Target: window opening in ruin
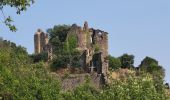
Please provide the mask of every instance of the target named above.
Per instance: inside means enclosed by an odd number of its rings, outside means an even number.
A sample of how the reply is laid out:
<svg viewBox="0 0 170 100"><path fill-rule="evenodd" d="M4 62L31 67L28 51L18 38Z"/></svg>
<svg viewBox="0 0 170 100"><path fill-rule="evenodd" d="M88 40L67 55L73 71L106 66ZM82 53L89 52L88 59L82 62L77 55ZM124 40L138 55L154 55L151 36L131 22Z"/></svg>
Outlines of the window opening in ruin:
<svg viewBox="0 0 170 100"><path fill-rule="evenodd" d="M101 35L103 33L99 32L98 34Z"/></svg>

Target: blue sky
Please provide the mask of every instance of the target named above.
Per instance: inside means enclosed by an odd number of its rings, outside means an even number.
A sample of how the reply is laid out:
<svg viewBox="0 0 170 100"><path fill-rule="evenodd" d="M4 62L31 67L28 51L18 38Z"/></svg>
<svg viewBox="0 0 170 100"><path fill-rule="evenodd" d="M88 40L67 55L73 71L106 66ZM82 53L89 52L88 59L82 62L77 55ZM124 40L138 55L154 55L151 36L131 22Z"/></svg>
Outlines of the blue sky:
<svg viewBox="0 0 170 100"><path fill-rule="evenodd" d="M166 69L166 76L165 80L170 83L170 38L170 0L36 0L35 4L29 8L26 12L23 12L20 16L15 14L15 10L8 8L4 11L6 15L11 15L15 21L14 24L17 26L18 30L16 33L11 33L5 25L0 24L0 36L4 38L12 41L27 48L29 53L33 53L34 49L33 38L35 31L39 28L45 30L59 24L70 24L76 23L79 25L83 25L84 21L88 21L90 27L98 28L108 32L109 34L109 50L110 54L116 57L120 56L124 53L127 53L135 55L135 66L139 65L141 60L146 56L152 57L158 60L160 64ZM2 20L2 16L0 14L0 20Z"/></svg>

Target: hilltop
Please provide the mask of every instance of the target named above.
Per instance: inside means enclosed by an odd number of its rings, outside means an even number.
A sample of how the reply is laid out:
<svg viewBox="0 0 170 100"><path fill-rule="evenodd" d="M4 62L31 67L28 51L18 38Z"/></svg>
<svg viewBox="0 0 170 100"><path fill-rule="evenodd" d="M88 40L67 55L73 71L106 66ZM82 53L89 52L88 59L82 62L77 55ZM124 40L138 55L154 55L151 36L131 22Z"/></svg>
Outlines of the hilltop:
<svg viewBox="0 0 170 100"><path fill-rule="evenodd" d="M40 100L45 99L49 100L53 99L66 100L79 100L83 99L102 100L129 100L133 99L159 100L169 100L169 88L168 84L164 85L164 70L157 60L147 57L143 60L139 66L134 66L134 56L132 55L124 54L119 57L114 57L108 54L107 61L108 59L108 68L106 74L99 73L103 71L96 71L86 70L82 69L76 61L80 60L73 60L71 64L67 64L71 60L67 60L67 56L63 56L63 54L68 54L67 49L68 51L68 44L76 43L78 42L73 42L74 39L69 42L68 41L64 42L59 41L62 40L58 36L62 37L60 33L66 32L70 31L71 26L65 25L56 26L48 30L50 35L48 44L49 42L52 47L55 43L59 43L55 46L59 48L53 48L54 55L61 54L57 57L53 56L52 60L48 60L48 53L44 52L39 53L34 55L29 55L24 47L15 45L16 44L6 40L0 40L0 99L28 99L32 100L36 99ZM63 83L69 83L70 79L74 81L70 81L74 83L81 81L83 82L69 91L65 91L63 88ZM104 80L107 79L106 83L101 83L103 84L96 89L95 84L91 81L102 75L104 75ZM79 53L77 54L77 50L81 50L72 44L73 48L69 48L69 51L72 50L72 53L69 52L69 57L72 58L75 54L79 56ZM97 48L96 52L97 53L101 52L100 48ZM51 39L52 36L55 36L54 40ZM99 78L99 82L101 82L102 78ZM61 47L67 47L65 50ZM68 37L64 39L69 40ZM63 43L63 45L59 44Z"/></svg>

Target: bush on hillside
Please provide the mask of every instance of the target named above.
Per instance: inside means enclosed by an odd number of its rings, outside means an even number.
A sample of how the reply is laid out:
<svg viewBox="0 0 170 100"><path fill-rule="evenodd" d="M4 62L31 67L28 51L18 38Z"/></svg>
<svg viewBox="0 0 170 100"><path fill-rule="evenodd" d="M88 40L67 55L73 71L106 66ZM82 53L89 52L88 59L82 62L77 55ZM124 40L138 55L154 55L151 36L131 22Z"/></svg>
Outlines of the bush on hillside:
<svg viewBox="0 0 170 100"><path fill-rule="evenodd" d="M47 52L43 52L39 54L34 54L30 55L31 60L35 63L38 62L42 62L40 61L47 62L48 60L48 56Z"/></svg>
<svg viewBox="0 0 170 100"><path fill-rule="evenodd" d="M110 55L109 55L108 59L109 57L109 67L111 70L115 70L121 68L121 62L119 58L116 58Z"/></svg>
<svg viewBox="0 0 170 100"><path fill-rule="evenodd" d="M151 75L148 74L144 74L146 75L135 77L137 76L131 76L117 80L110 80L111 82L110 84L106 86L101 90L97 90L87 84L81 86L77 88L73 91L63 93L62 95L64 99L65 100L80 100L84 99L89 100L169 100L170 98L166 93L166 92L165 88L162 88L162 91L157 91L155 86L154 81ZM164 86L163 84L159 84L160 87Z"/></svg>

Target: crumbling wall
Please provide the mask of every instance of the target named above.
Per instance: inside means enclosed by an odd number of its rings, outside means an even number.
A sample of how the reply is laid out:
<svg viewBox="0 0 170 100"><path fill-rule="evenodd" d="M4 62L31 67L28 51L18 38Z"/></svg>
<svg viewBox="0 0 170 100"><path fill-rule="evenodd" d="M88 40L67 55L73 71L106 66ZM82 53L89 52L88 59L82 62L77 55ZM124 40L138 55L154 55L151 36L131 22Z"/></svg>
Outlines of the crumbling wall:
<svg viewBox="0 0 170 100"><path fill-rule="evenodd" d="M108 63L107 59L108 55L108 33L97 29L90 28L89 29L87 21L86 23L85 21L84 26L82 29L80 26L78 26L75 24L72 25L70 31L68 33L67 38L69 38L69 36L74 35L72 34L76 35L78 43L77 48L81 53L82 54L84 55L85 52L85 56L81 56L80 61L80 65L86 70L84 71L90 72L92 72L88 70L93 68L91 67L97 68L96 71L100 74L104 73L105 76L108 70ZM100 57L99 54L98 57L97 61L95 62L93 59L95 57L93 56L98 54L100 53ZM93 64L93 63L97 63L96 62L100 62L99 64L94 67Z"/></svg>
<svg viewBox="0 0 170 100"><path fill-rule="evenodd" d="M94 71L98 73L99 74L104 74L106 77L106 75L108 71L108 58L107 60L108 54L108 33L98 29L89 28L88 24L89 23L85 22L83 28L75 24L72 25L67 35L67 39L68 41L69 37L74 36L76 37L76 44L73 46L77 47L75 48L80 51L80 58L79 63L80 61L80 65L85 71L89 72L93 72ZM52 47L48 42L48 35L43 32L40 30L38 30L34 36L35 46L35 51L36 55L38 53L44 52L42 51L48 52L49 58L52 59ZM98 56L98 58L95 62L93 59L95 55L99 55ZM97 62L97 66L96 64L93 64ZM95 70L92 68L96 68L96 70ZM93 66L94 65L96 66Z"/></svg>
<svg viewBox="0 0 170 100"><path fill-rule="evenodd" d="M68 90L72 90L81 85L85 84L87 81L88 79L89 81L89 83L86 83L93 87L97 88L97 89L101 88L104 84L103 78L104 79L102 75L95 73L92 74L80 74L74 75L76 74L72 75L70 74L68 77L64 78L61 79L62 90L66 91Z"/></svg>

